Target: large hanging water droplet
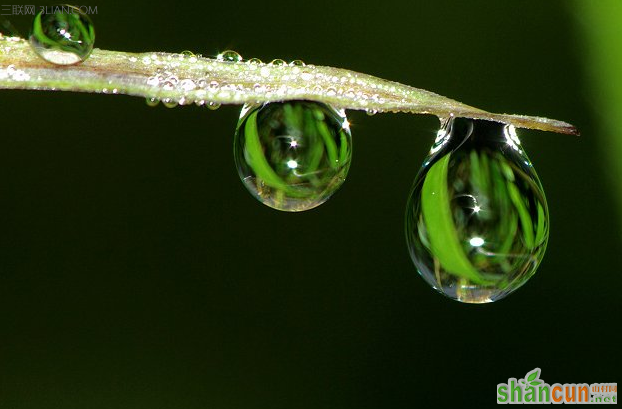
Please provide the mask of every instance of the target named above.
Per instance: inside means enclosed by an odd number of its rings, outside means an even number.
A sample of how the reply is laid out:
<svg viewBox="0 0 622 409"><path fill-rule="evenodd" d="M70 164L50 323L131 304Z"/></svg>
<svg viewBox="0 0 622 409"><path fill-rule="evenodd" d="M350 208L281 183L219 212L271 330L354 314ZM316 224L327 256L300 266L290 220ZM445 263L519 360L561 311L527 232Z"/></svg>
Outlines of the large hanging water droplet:
<svg viewBox="0 0 622 409"><path fill-rule="evenodd" d="M234 140L234 156L239 175L247 188L259 201L275 209L294 212L312 209L326 201L344 182L350 165L352 149L351 135L345 114L325 104L307 101L290 101L281 103L269 103L262 105L245 106L242 110Z"/></svg>
<svg viewBox="0 0 622 409"><path fill-rule="evenodd" d="M458 118L448 120L439 132L429 155L415 180L406 208L406 238L411 257L422 277L438 291L451 298L468 303L485 303L501 299L521 286L533 275L544 255L549 235L548 208L541 184L516 135L514 127L495 122Z"/></svg>
<svg viewBox="0 0 622 409"><path fill-rule="evenodd" d="M69 65L79 63L87 59L93 48L95 37L95 32L93 24L88 16L77 7L68 5L61 5L57 6L45 6L35 17L29 38L30 45L37 54L46 61L59 65Z"/></svg>

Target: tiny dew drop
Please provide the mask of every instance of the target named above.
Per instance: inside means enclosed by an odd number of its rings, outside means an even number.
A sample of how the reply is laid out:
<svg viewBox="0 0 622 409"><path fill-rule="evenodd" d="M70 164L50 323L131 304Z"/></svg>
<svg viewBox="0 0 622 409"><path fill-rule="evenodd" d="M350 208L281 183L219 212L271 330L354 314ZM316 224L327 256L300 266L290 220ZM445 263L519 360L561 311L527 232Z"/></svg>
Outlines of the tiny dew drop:
<svg viewBox="0 0 622 409"><path fill-rule="evenodd" d="M238 53L236 51L230 50L226 50L219 54L218 54L217 59L218 61L235 62L241 62L242 60L242 56Z"/></svg>
<svg viewBox="0 0 622 409"><path fill-rule="evenodd" d="M209 102L207 105L210 110L216 110L220 108L221 106L221 104L216 102Z"/></svg>
<svg viewBox="0 0 622 409"><path fill-rule="evenodd" d="M234 138L234 157L240 178L253 196L264 204L277 210L293 212L309 210L325 202L344 183L351 161L352 147L351 136L345 114L325 104L308 101L288 101L243 107Z"/></svg>
<svg viewBox="0 0 622 409"><path fill-rule="evenodd" d="M147 97L145 101L148 106L153 107L157 106L159 104L160 100L158 98L150 97L152 98Z"/></svg>
<svg viewBox="0 0 622 409"><path fill-rule="evenodd" d="M177 107L178 104L179 103L169 98L165 98L161 101L164 106L168 108L173 108Z"/></svg>
<svg viewBox="0 0 622 409"><path fill-rule="evenodd" d="M366 113L368 116L372 116L376 115L378 111L374 109L368 109L367 108Z"/></svg>
<svg viewBox="0 0 622 409"><path fill-rule="evenodd" d="M251 65L257 65L262 63L262 61L258 58L252 58L248 60L247 63Z"/></svg>
<svg viewBox="0 0 622 409"><path fill-rule="evenodd" d="M535 272L544 255L549 235L548 207L540 181L517 137L514 127L491 121L451 118L444 123L413 185L406 209L406 238L411 257L421 276L436 290L453 299L467 303L484 303L499 300L522 286Z"/></svg>
<svg viewBox="0 0 622 409"><path fill-rule="evenodd" d="M285 61L281 59L275 59L270 62L270 65L276 66L280 66L287 65L286 61Z"/></svg>
<svg viewBox="0 0 622 409"><path fill-rule="evenodd" d="M60 5L56 6L46 6L35 16L28 41L35 53L48 62L59 65L71 65L85 61L92 51L95 39L95 32L93 24L88 16L77 7L68 5Z"/></svg>
<svg viewBox="0 0 622 409"><path fill-rule="evenodd" d="M298 59L291 61L289 65L291 66L295 66L304 67L306 64L301 60Z"/></svg>

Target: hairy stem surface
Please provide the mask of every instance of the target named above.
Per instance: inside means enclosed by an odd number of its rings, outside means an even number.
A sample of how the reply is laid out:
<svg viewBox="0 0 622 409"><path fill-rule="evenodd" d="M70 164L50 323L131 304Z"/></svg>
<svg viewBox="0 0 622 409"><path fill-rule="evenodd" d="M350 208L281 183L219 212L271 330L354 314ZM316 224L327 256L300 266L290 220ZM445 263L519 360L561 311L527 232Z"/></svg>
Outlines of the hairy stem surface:
<svg viewBox="0 0 622 409"><path fill-rule="evenodd" d="M157 52L131 53L94 49L89 59L79 65L59 66L44 61L31 50L27 40L17 37L8 37L0 34L0 89L60 90L65 91L123 94L185 104L196 103L238 104L270 102L301 99L322 102L338 108L364 110L371 112L400 112L437 115L442 118L453 116L498 121L519 127L570 134L579 134L575 127L565 122L539 117L491 113L424 90L345 69L310 65L300 66L221 61L192 55Z"/></svg>

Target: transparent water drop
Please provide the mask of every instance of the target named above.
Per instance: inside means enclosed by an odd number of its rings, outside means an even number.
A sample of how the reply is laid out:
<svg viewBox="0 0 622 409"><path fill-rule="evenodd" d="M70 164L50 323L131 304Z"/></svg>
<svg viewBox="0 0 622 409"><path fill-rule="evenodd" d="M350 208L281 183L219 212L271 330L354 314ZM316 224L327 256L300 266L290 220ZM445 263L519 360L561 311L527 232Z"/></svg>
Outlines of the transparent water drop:
<svg viewBox="0 0 622 409"><path fill-rule="evenodd" d="M280 66L287 65L287 62L281 59L275 59L270 62L270 65L276 66Z"/></svg>
<svg viewBox="0 0 622 409"><path fill-rule="evenodd" d="M252 65L253 64L257 65L262 63L262 61L258 58L252 58L248 60L247 63Z"/></svg>
<svg viewBox="0 0 622 409"><path fill-rule="evenodd" d="M374 109L367 109L366 112L367 115L370 116L374 116L378 111Z"/></svg>
<svg viewBox="0 0 622 409"><path fill-rule="evenodd" d="M148 97L145 100L146 104L151 107L154 107L158 105L160 101L158 98L150 97L152 98Z"/></svg>
<svg viewBox="0 0 622 409"><path fill-rule="evenodd" d="M295 66L304 67L306 64L301 60L298 59L291 61L289 65L291 66Z"/></svg>
<svg viewBox="0 0 622 409"><path fill-rule="evenodd" d="M414 182L406 210L406 238L411 257L421 276L436 290L453 299L468 303L487 303L503 298L524 284L535 272L545 252L549 233L548 209L543 189L536 173L518 139L514 127L491 121L451 118L438 133L430 152Z"/></svg>
<svg viewBox="0 0 622 409"><path fill-rule="evenodd" d="M177 107L178 104L179 103L169 98L165 98L161 101L164 106L168 108L173 108Z"/></svg>
<svg viewBox="0 0 622 409"><path fill-rule="evenodd" d="M245 106L242 110L234 138L234 156L239 175L246 187L254 197L268 206L278 210L294 212L309 210L325 202L344 183L351 161L352 147L351 136L345 113L325 104L308 101L290 101L260 105Z"/></svg>
<svg viewBox="0 0 622 409"><path fill-rule="evenodd" d="M29 42L35 53L48 62L59 65L70 65L82 62L87 59L93 48L95 37L94 26L89 16L76 7L68 5L44 6L39 13L35 16L29 37Z"/></svg>
<svg viewBox="0 0 622 409"><path fill-rule="evenodd" d="M210 110L216 110L220 108L221 106L221 104L216 102L210 101L207 105Z"/></svg>
<svg viewBox="0 0 622 409"><path fill-rule="evenodd" d="M219 61L236 62L240 62L243 60L241 55L235 51L231 50L227 50L217 55L217 60Z"/></svg>

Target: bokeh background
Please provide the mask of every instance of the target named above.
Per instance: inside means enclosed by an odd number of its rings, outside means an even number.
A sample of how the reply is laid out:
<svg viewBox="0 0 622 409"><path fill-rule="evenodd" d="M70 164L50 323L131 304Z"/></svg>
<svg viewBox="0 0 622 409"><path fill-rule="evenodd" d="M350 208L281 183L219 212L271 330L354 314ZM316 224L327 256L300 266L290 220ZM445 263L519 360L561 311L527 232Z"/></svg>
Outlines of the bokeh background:
<svg viewBox="0 0 622 409"><path fill-rule="evenodd" d="M300 59L318 65L339 66L424 88L491 111L547 116L575 123L583 134L579 137L523 130L518 133L545 187L551 214L551 234L547 253L535 277L509 298L490 305L464 305L439 296L418 275L407 253L403 231L404 209L410 186L433 140L439 122L432 116L350 113L354 142L353 166L342 189L323 206L302 214L282 214L257 203L239 181L232 157L232 138L240 107L226 106L214 112L198 107L148 108L142 99L120 96L0 90L0 408L122 409L343 408L481 407L496 403L496 385L540 366L545 382L618 382L621 338L619 332L622 238L622 136L616 127L622 108L622 5L618 0L580 1L373 1L156 2L143 0L124 3L101 0L95 16L98 48L132 51L192 51L206 55L233 48L246 57ZM12 16L14 25L25 34L30 17Z"/></svg>

